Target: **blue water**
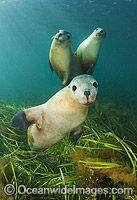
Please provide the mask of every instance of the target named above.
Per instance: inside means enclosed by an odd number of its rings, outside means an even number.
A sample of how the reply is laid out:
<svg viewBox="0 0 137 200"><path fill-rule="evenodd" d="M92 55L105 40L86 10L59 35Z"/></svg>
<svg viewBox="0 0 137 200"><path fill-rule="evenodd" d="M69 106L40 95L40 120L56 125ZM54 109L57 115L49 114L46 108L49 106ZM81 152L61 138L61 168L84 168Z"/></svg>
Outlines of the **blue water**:
<svg viewBox="0 0 137 200"><path fill-rule="evenodd" d="M131 104L135 104L137 97L137 0L98 0L47 0L1 0L0 3L0 100L7 100L13 102L31 102L40 103L47 99L57 91L60 87L60 82L57 76L51 72L48 63L48 55L51 42L51 37L55 34L58 29L65 29L71 32L73 36L73 51L77 48L78 44L82 42L96 27L100 27L106 29L107 35L102 47L96 69L93 76L99 81L100 97L102 98L106 97L111 99L124 101Z"/></svg>

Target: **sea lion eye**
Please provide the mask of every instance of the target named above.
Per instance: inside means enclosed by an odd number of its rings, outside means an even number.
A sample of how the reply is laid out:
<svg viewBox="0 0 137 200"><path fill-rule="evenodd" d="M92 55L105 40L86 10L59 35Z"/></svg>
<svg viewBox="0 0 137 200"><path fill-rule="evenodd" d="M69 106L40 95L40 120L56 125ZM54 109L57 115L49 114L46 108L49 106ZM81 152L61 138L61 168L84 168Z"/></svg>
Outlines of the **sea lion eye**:
<svg viewBox="0 0 137 200"><path fill-rule="evenodd" d="M76 91L77 87L74 85L73 84L72 90L75 91Z"/></svg>
<svg viewBox="0 0 137 200"><path fill-rule="evenodd" d="M95 88L98 88L98 86L97 82L94 82L93 85Z"/></svg>
<svg viewBox="0 0 137 200"><path fill-rule="evenodd" d="M98 29L99 28L94 29L97 31Z"/></svg>

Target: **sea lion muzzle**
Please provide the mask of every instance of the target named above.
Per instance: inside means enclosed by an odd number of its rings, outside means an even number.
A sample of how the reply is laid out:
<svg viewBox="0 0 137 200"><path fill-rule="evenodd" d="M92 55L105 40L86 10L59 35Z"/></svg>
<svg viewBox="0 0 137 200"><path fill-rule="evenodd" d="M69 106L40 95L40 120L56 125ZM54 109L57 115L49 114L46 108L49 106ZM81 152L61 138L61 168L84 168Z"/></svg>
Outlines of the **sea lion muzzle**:
<svg viewBox="0 0 137 200"><path fill-rule="evenodd" d="M55 38L57 40L61 42L68 41L66 40L71 40L72 36L70 32L63 30L59 30L59 32L55 35L53 39Z"/></svg>
<svg viewBox="0 0 137 200"><path fill-rule="evenodd" d="M71 39L71 34L69 32L65 32L63 33L59 33L55 38L61 42L63 42Z"/></svg>
<svg viewBox="0 0 137 200"><path fill-rule="evenodd" d="M102 29L101 31L97 33L97 36L102 37L106 37L106 31Z"/></svg>

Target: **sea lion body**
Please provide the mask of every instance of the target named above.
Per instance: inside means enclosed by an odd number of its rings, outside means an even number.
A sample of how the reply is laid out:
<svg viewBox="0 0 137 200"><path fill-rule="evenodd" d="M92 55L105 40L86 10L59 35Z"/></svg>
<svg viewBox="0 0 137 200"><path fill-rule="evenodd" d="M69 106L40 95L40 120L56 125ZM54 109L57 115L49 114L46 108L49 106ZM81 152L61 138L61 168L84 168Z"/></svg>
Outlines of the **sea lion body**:
<svg viewBox="0 0 137 200"><path fill-rule="evenodd" d="M52 70L56 72L62 82L62 85L65 86L70 83L70 82L73 78L81 73L81 67L80 62L76 55L72 52L71 47L72 37L70 33L66 31L62 30L60 30L53 38L53 40L51 46L49 55L49 59Z"/></svg>
<svg viewBox="0 0 137 200"><path fill-rule="evenodd" d="M79 45L76 52L77 57L80 59L82 67L82 72L87 74L91 74L94 71L95 67L99 54L102 43L106 35L106 32L102 29L100 28L98 28L94 30L92 34Z"/></svg>
<svg viewBox="0 0 137 200"><path fill-rule="evenodd" d="M63 138L66 134L71 132L75 130L81 124L85 121L87 114L88 110L87 108L83 108L83 109L73 102L70 104L66 101L67 97L66 99L62 99L62 96L66 95L65 96L65 97L69 96L68 92L63 89L64 90L60 92L51 99L46 103L44 108L42 111L42 115L40 120L40 124L42 119L42 126L38 125L39 121L35 124L31 126L30 127L28 131L28 138L29 144L33 150L40 146L40 148L49 147L53 145ZM56 100L57 95L61 96L57 99ZM52 105L56 105L56 109L54 106ZM73 106L75 108L72 110ZM33 142L31 141L34 140Z"/></svg>
<svg viewBox="0 0 137 200"><path fill-rule="evenodd" d="M84 122L86 118L88 113L89 105L95 101L97 93L98 88L97 87L97 83L95 79L89 75L81 75L74 78L69 85L58 92L50 99L46 103L36 107L34 107L24 110L24 112L28 121L33 123L28 130L28 142L30 147L34 150L41 149L49 147L53 145L63 138L67 133L72 133L76 134L80 133L82 123ZM18 114L13 120L13 124L17 124L18 118Z"/></svg>

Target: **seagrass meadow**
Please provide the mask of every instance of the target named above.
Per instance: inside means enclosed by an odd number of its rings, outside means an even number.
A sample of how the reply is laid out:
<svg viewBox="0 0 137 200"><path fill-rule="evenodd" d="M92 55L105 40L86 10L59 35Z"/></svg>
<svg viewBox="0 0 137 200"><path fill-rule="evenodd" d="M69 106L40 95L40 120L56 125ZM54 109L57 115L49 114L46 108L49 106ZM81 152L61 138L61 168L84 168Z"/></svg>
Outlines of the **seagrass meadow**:
<svg viewBox="0 0 137 200"><path fill-rule="evenodd" d="M26 133L24 132L19 132L10 125L10 121L12 116L23 108L23 106L15 104L10 104L3 102L0 103L0 167L1 171L0 178L1 192L0 190L1 200L10 199L25 200L30 199L67 199L65 200L74 199L82 200L85 199L108 199L116 200L132 199L136 200L136 191L137 187L136 182L137 162L136 141L137 127L136 110L134 115L130 108L118 106L107 100L98 100L95 105L91 106L88 118L83 126L83 135L76 146L72 145L68 136L52 147L43 151L32 151L28 148ZM121 194L98 194L96 198L88 194L76 194L70 195L66 194L58 195L33 195L19 194L15 191L14 198L5 195L2 189L7 183L12 183L15 187L17 189L19 185L24 185L31 188L63 188L65 185L70 188L74 185L78 188L109 188L110 191L113 188L133 188L133 192Z"/></svg>

